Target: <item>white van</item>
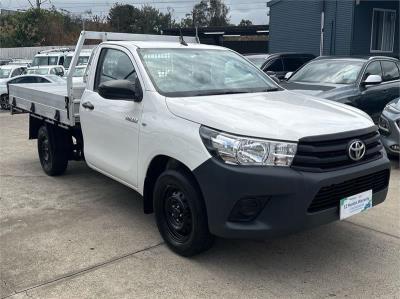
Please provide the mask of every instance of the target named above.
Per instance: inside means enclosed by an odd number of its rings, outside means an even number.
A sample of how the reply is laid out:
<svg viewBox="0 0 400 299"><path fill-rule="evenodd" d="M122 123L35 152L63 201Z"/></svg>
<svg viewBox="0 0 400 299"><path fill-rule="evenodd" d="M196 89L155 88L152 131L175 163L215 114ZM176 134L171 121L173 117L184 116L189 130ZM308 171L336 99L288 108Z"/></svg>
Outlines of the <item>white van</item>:
<svg viewBox="0 0 400 299"><path fill-rule="evenodd" d="M63 65L67 56L71 51L71 49L67 48L59 48L61 49L56 49L46 50L39 52L34 58L31 65L33 67L45 65Z"/></svg>

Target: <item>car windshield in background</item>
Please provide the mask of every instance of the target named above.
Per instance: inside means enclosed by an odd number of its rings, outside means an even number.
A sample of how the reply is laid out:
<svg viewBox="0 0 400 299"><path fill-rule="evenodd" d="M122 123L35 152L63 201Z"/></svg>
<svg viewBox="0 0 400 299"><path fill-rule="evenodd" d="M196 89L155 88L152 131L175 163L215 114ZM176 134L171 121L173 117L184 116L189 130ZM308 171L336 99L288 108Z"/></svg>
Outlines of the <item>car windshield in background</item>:
<svg viewBox="0 0 400 299"><path fill-rule="evenodd" d="M49 68L41 68L37 69L28 69L27 74L37 74L44 75L48 74L49 70Z"/></svg>
<svg viewBox="0 0 400 299"><path fill-rule="evenodd" d="M1 69L0 67L0 79L8 78L10 74L11 70L12 69Z"/></svg>
<svg viewBox="0 0 400 299"><path fill-rule="evenodd" d="M83 67L79 68L76 68L74 72L73 77L83 77L85 72L86 68L82 68Z"/></svg>
<svg viewBox="0 0 400 299"><path fill-rule="evenodd" d="M248 59L254 64L258 67L261 68L266 61L267 57L266 56L264 57L254 57L248 56L250 57L245 57Z"/></svg>
<svg viewBox="0 0 400 299"><path fill-rule="evenodd" d="M85 65L87 64L89 60L89 56L80 56L78 59L77 65ZM67 56L65 59L64 63L63 65L65 69L68 69L71 63L73 57L71 56Z"/></svg>
<svg viewBox="0 0 400 299"><path fill-rule="evenodd" d="M188 49L139 49L138 51L150 77L157 90L163 95L173 97L184 96L195 96L225 94L242 93L260 92L272 90L276 90L276 86L263 72L252 65L246 60L240 56L230 51L224 50Z"/></svg>
<svg viewBox="0 0 400 299"><path fill-rule="evenodd" d="M316 83L348 84L352 84L356 81L364 63L363 61L356 61L334 60L320 60L318 61L314 61L309 63L302 68L291 77L289 81L295 82Z"/></svg>
<svg viewBox="0 0 400 299"><path fill-rule="evenodd" d="M35 57L32 62L31 66L52 65L57 65L58 59L58 57L56 56L45 56L43 57Z"/></svg>

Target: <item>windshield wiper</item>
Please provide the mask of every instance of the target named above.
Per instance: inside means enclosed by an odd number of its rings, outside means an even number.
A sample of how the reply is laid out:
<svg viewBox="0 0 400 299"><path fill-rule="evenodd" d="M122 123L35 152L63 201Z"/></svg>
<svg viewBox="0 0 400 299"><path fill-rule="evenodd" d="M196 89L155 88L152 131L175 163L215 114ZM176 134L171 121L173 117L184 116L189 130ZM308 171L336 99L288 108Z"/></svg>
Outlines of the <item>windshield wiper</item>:
<svg viewBox="0 0 400 299"><path fill-rule="evenodd" d="M277 87L272 87L274 88L269 88L262 91L264 92L269 92L280 91L281 89Z"/></svg>

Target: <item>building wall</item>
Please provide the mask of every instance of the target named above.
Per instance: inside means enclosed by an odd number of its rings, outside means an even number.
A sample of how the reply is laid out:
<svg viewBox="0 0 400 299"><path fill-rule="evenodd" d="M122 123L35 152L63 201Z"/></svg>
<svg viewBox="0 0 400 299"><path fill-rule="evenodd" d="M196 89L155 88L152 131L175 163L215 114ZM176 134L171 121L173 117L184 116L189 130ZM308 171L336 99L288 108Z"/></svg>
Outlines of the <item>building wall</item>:
<svg viewBox="0 0 400 299"><path fill-rule="evenodd" d="M320 52L320 27L322 3L321 1L300 0L296 1L281 0L269 2L270 10L270 34L269 53L283 52L301 52L310 53L318 56Z"/></svg>
<svg viewBox="0 0 400 299"><path fill-rule="evenodd" d="M351 54L356 55L375 55L400 56L399 49L400 21L399 1L368 1L362 0L359 4L355 6L354 19L354 33L353 38L352 49ZM393 53L371 53L370 49L371 45L371 36L372 24L373 8L378 8L391 9L396 10L396 28L394 44L394 49Z"/></svg>
<svg viewBox="0 0 400 299"><path fill-rule="evenodd" d="M351 55L352 36L353 24L354 1L348 0L344 1L340 0L325 1L325 15L324 38L324 49L323 54L328 55L347 56Z"/></svg>

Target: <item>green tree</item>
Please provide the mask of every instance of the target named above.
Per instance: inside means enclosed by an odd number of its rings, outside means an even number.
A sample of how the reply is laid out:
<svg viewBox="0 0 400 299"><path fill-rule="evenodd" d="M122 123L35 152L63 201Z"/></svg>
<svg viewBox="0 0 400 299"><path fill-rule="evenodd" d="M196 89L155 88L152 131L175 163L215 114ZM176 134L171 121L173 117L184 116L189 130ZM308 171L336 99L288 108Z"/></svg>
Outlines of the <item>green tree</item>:
<svg viewBox="0 0 400 299"><path fill-rule="evenodd" d="M242 19L239 24L238 26L246 27L249 26L253 25L252 21L251 21L247 19Z"/></svg>
<svg viewBox="0 0 400 299"><path fill-rule="evenodd" d="M225 26L230 25L229 9L222 0L203 0L194 6L191 14L187 14L185 18L181 22L181 27L192 27L197 26L201 27L214 26Z"/></svg>
<svg viewBox="0 0 400 299"><path fill-rule="evenodd" d="M153 33L157 34L161 33L162 29L174 26L175 22L170 13L162 13L157 9L147 5L140 8L130 5L122 5L117 3L111 8L108 16L108 20L112 30L117 32L138 33Z"/></svg>

